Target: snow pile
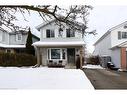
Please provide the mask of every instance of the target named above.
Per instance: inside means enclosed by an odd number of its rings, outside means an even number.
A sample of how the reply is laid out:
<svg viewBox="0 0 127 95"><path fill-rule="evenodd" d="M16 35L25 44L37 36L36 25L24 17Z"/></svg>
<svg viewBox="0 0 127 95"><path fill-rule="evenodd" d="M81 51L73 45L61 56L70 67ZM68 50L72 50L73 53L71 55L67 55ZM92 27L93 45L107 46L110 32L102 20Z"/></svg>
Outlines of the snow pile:
<svg viewBox="0 0 127 95"><path fill-rule="evenodd" d="M83 71L74 69L55 68L48 68L44 67L36 68L25 68L7 67L1 67L0 70L0 77L1 75L0 82L0 89L94 89L94 88L86 76Z"/></svg>
<svg viewBox="0 0 127 95"><path fill-rule="evenodd" d="M99 65L84 65L83 68L94 69L105 69Z"/></svg>

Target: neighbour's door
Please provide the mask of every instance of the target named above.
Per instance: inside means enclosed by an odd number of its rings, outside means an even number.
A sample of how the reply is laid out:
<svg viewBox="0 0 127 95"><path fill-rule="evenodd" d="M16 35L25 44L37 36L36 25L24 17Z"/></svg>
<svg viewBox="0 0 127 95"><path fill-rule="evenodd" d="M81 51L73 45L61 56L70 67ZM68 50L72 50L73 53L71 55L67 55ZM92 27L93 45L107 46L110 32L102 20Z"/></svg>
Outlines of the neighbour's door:
<svg viewBox="0 0 127 95"><path fill-rule="evenodd" d="M68 48L67 51L67 56L68 64L74 64L75 62L75 48Z"/></svg>

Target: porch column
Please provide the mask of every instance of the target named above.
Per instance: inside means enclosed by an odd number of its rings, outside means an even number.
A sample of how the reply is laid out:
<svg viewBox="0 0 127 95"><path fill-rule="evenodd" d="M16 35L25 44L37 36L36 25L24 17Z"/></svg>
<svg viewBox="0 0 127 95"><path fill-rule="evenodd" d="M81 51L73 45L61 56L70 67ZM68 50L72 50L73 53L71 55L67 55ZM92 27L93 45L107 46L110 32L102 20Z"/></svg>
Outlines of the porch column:
<svg viewBox="0 0 127 95"><path fill-rule="evenodd" d="M37 63L39 67L41 65L40 58L40 49L41 48L37 47Z"/></svg>
<svg viewBox="0 0 127 95"><path fill-rule="evenodd" d="M80 50L80 69L82 69L83 59L83 47L81 47Z"/></svg>

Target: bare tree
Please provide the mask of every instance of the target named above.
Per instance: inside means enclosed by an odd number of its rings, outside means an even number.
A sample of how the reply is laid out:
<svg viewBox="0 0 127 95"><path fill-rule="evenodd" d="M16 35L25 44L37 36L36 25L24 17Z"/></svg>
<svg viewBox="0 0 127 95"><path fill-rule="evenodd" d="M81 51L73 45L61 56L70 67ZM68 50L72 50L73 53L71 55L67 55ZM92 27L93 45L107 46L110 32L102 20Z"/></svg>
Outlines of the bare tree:
<svg viewBox="0 0 127 95"><path fill-rule="evenodd" d="M85 34L85 33L89 33L90 32L86 32L88 20L87 18L90 13L90 11L92 8L92 6L88 5L75 5L69 6L69 8L65 9L67 8L62 8L56 5L55 6L47 5L41 5L35 6L31 5L31 6L24 5L22 6L0 6L0 25L3 25L15 31L21 28L24 28L19 26L18 26L13 23L12 22L18 19L16 18L15 14L16 12L20 12L22 15L25 21L26 20L27 20L24 15L26 13L30 14L32 10L33 11L38 12L36 13L40 15L39 16L45 21L48 21L52 19L56 19L57 23L57 24L61 26L63 24L61 23L66 23L68 25L73 29L80 30L80 33L81 31L83 38ZM82 23L79 23L79 21L78 23L79 18Z"/></svg>

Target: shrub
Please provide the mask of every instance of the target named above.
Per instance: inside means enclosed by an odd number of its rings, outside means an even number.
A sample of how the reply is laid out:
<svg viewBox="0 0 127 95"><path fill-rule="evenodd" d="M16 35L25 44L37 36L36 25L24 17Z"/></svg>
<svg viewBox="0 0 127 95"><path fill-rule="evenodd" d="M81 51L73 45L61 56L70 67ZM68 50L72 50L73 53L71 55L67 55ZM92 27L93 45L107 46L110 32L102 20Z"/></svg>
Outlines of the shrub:
<svg viewBox="0 0 127 95"><path fill-rule="evenodd" d="M9 66L21 67L22 66L34 66L36 63L36 59L33 55L23 54L19 54L5 53L0 53L0 66L8 67Z"/></svg>
<svg viewBox="0 0 127 95"><path fill-rule="evenodd" d="M33 46L32 45L33 41L32 40L32 34L30 29L29 27L28 35L26 43L26 53L29 54L35 55L35 51Z"/></svg>
<svg viewBox="0 0 127 95"><path fill-rule="evenodd" d="M97 65L101 64L100 63L100 59L99 61L100 57L98 56L92 56L88 58L87 61L88 64Z"/></svg>

